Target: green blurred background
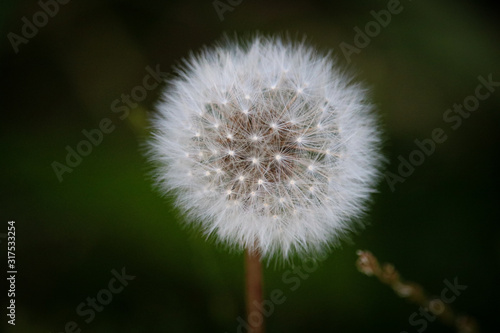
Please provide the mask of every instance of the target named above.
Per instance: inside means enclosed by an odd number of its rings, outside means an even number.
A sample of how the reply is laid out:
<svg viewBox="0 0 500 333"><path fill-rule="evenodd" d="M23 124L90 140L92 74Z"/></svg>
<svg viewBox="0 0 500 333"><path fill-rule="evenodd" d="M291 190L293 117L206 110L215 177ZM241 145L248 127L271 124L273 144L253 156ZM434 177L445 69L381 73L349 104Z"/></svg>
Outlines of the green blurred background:
<svg viewBox="0 0 500 333"><path fill-rule="evenodd" d="M422 284L434 296L444 288L443 280L456 278L468 287L452 305L459 312L475 316L484 332L498 332L500 253L498 153L500 116L500 87L454 132L443 120L443 112L474 92L480 75L500 82L499 20L492 1L401 1L402 11L348 63L338 46L343 42L353 44L355 26L362 28L373 18L369 11L386 9L388 1L243 1L225 13L221 22L212 1L131 1L91 0L60 5L59 12L16 52L7 38L9 31L21 36L24 15L29 19L42 8L36 1L3 1L1 5L1 96L0 145L1 167L0 233L6 233L8 219L17 221L17 326L9 326L3 309L0 330L4 332L64 332L66 322L75 321L83 332L237 332L237 317L244 314L242 253L231 253L180 225L181 219L170 202L154 191L146 174L148 167L140 148L148 134L147 120L162 89L153 89L122 121L111 109L112 102L142 83L146 65L169 73L182 57L219 38L223 32L251 33L257 30L266 33L289 31L294 35L308 35L309 41L323 50L333 49L338 59L372 87L373 102L377 105L385 130L388 170L396 174L399 154L406 158L416 148L414 140L429 138L433 129L441 126L449 137L393 192L383 179L366 221L370 226L337 249L293 292L282 278L290 266L265 268L265 293L281 288L286 299L266 321L268 332L415 332L422 326L411 326L407 318L419 308L396 296L391 289L355 270L356 249L369 249L382 260L394 263L404 277ZM84 137L81 130L96 129L103 118L110 118L116 128L70 173L65 173L60 183L50 165L55 161L64 163L67 145L74 148ZM78 305L108 286L112 269L122 270L137 277L87 324L75 311ZM454 332L437 321L430 323L424 332ZM5 310L7 284L2 286L2 306ZM0 247L5 260L6 240L2 237Z"/></svg>

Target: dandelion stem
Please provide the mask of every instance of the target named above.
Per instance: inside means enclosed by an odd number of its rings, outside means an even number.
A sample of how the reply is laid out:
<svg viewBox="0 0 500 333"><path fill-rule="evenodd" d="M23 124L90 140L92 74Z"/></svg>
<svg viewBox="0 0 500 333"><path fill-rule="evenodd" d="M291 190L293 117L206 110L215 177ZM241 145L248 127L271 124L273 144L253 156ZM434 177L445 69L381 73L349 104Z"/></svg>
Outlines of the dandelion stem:
<svg viewBox="0 0 500 333"><path fill-rule="evenodd" d="M264 321L262 309L262 269L260 253L256 250L247 250L245 252L245 264L246 286L246 300L247 322L249 326L248 333L264 333Z"/></svg>

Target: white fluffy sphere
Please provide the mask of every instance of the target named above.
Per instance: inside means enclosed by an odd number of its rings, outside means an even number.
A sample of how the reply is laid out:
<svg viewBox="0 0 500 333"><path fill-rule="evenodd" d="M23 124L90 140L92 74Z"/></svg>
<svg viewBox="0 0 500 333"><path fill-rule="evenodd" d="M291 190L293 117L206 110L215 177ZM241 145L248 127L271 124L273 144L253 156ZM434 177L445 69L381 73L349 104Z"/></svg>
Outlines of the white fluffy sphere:
<svg viewBox="0 0 500 333"><path fill-rule="evenodd" d="M154 135L150 143L150 157L156 165L155 174L158 185L167 193L174 192L179 209L186 214L188 223L200 226L205 233L234 248L257 250L266 258L276 255L285 259L294 254L303 255L318 254L347 234L363 211L379 175L381 161L379 132L371 106L366 99L366 91L332 61L329 56L320 54L304 43L295 43L276 37L257 36L244 45L229 40L191 56L177 72L178 76L170 81L158 106L159 113L153 121Z"/></svg>

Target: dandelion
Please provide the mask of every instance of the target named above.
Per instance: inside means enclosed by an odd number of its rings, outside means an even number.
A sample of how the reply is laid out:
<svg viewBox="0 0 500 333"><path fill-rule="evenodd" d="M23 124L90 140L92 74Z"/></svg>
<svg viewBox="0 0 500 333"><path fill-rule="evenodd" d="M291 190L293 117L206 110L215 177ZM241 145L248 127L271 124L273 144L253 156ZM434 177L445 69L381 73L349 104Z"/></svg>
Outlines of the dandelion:
<svg viewBox="0 0 500 333"><path fill-rule="evenodd" d="M257 36L243 44L227 39L213 47L204 49L197 55L191 55L177 71L177 76L170 81L158 106L159 113L153 121L154 134L150 144L150 158L156 165L155 176L158 186L166 193L175 193L177 206L185 213L187 223L199 227L207 234L234 249L246 249L247 313L249 320L254 312L262 317L261 270L260 258L281 258L286 260L293 256L318 256L352 231L362 213L378 179L381 162L379 130L364 88L338 67L329 55L321 54L303 42L297 43L277 37ZM252 326L252 332L263 332L263 325L262 321Z"/></svg>
<svg viewBox="0 0 500 333"><path fill-rule="evenodd" d="M155 172L157 183L163 191L175 193L178 207L186 214L187 223L198 226L208 235L233 248L257 252L264 258L277 257L287 259L294 255L304 256L322 253L351 231L362 213L378 179L381 156L379 151L380 137L371 105L367 101L366 90L326 55L318 53L305 43L296 43L277 37L258 36L243 45L230 39L189 57L178 70L177 77L170 81L158 106L159 113L153 121L154 136L151 142L151 158L157 165Z"/></svg>

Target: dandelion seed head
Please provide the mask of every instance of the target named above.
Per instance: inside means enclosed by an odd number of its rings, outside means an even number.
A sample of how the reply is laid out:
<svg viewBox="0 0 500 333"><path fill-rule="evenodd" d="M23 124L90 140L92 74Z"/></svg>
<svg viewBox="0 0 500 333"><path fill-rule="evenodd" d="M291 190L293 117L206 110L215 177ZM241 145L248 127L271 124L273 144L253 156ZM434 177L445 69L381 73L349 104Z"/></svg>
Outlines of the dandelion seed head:
<svg viewBox="0 0 500 333"><path fill-rule="evenodd" d="M157 165L156 174L157 185L164 191L176 193L178 207L187 215L187 222L197 226L231 248L257 250L266 258L277 257L286 259L294 255L303 256L322 253L354 229L357 219L364 211L380 175L381 162L379 129L365 90L332 60L304 43L297 43L278 37L258 36L243 44L228 40L189 58L166 89L156 117L153 121L154 136L150 141L150 159Z"/></svg>

